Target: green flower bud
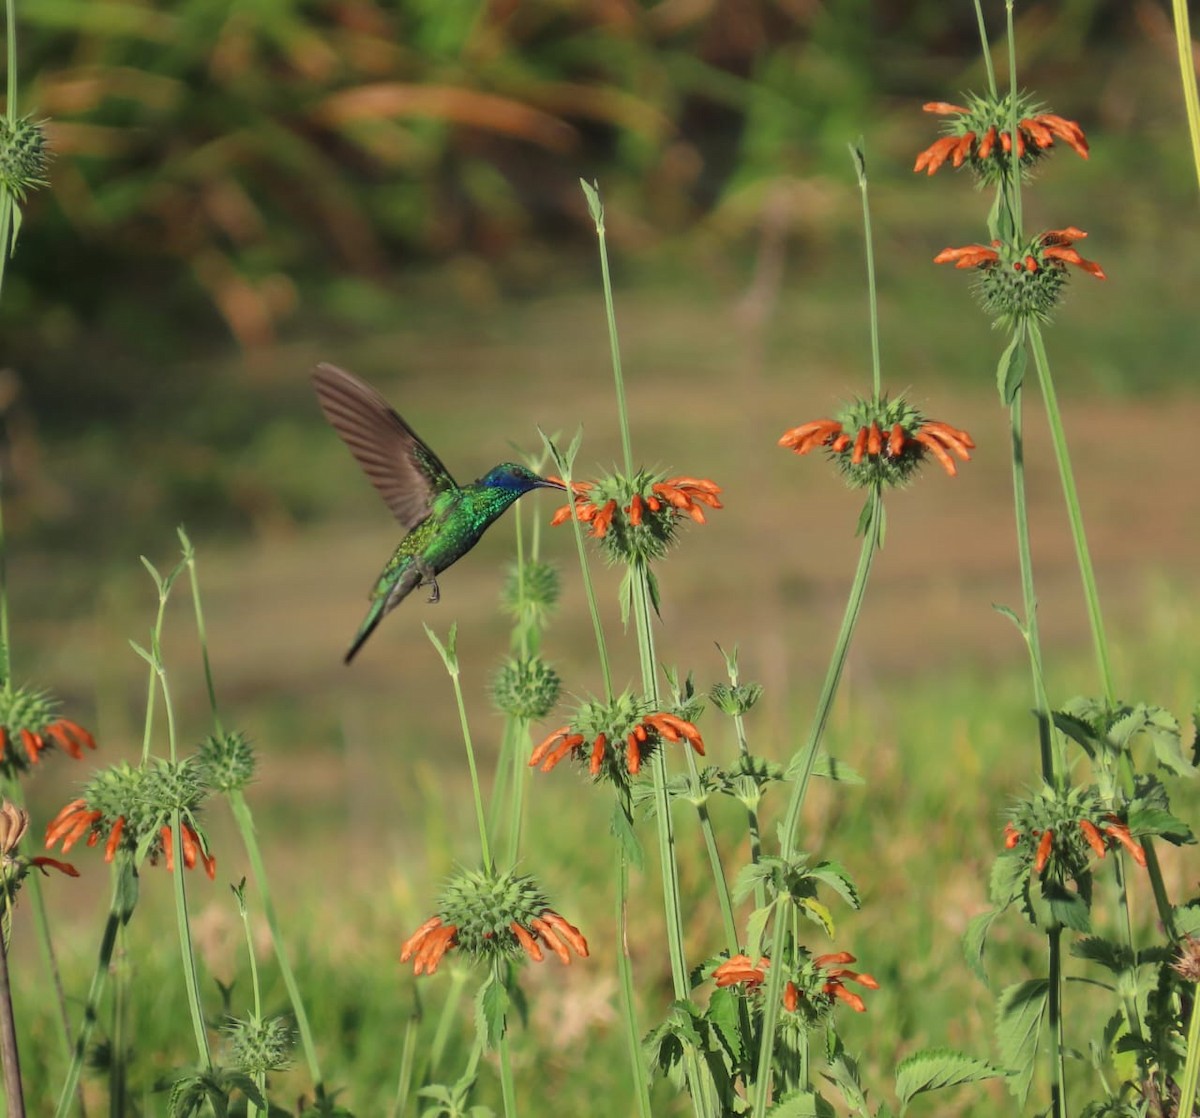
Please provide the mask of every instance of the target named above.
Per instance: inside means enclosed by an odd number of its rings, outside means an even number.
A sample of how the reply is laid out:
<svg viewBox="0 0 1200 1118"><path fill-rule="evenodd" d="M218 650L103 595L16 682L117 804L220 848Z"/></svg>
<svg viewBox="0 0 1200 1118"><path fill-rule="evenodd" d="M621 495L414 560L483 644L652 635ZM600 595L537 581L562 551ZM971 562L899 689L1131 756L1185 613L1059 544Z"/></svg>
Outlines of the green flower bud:
<svg viewBox="0 0 1200 1118"><path fill-rule="evenodd" d="M510 659L502 665L493 682L493 694L497 707L508 716L533 720L544 718L556 705L561 689L561 680L553 668L537 655L528 658Z"/></svg>

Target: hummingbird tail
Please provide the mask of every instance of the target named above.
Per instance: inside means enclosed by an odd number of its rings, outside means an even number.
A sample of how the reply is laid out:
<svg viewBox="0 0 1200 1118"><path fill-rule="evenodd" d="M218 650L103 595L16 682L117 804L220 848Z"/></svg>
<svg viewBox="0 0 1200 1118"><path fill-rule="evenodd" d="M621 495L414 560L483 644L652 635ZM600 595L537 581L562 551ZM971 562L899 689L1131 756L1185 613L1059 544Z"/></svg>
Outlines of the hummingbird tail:
<svg viewBox="0 0 1200 1118"><path fill-rule="evenodd" d="M386 599L379 599L372 607L355 637L344 658L344 664L350 664L363 645L380 623L386 611Z"/></svg>

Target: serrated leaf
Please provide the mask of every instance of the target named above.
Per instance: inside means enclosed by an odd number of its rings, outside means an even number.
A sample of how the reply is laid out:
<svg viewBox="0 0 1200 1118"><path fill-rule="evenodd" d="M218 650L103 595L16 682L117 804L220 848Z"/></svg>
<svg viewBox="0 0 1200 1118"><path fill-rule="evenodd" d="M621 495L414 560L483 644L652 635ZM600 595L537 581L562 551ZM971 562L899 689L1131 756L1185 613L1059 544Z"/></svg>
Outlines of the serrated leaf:
<svg viewBox="0 0 1200 1118"><path fill-rule="evenodd" d="M947 1049L931 1049L916 1053L902 1061L897 1069L895 1090L900 1103L900 1115L904 1114L909 1103L918 1095L929 1091L1006 1076L1010 1074L978 1058Z"/></svg>
<svg viewBox="0 0 1200 1118"><path fill-rule="evenodd" d="M1193 938L1200 938L1200 903L1193 903L1177 906L1173 910L1175 928L1180 937L1189 936Z"/></svg>
<svg viewBox="0 0 1200 1118"><path fill-rule="evenodd" d="M755 863L747 863L741 867L734 882L732 897L735 904L740 903L749 897L759 885L778 887L778 862L772 858Z"/></svg>
<svg viewBox="0 0 1200 1118"><path fill-rule="evenodd" d="M984 983L988 981L985 967L983 962L987 938L992 924L1001 914L1002 910L992 909L979 914L970 920L962 938L962 946L966 963L972 972Z"/></svg>
<svg viewBox="0 0 1200 1118"><path fill-rule="evenodd" d="M822 777L836 782L857 785L865 785L865 779L854 769L844 762L821 750L816 757L810 774L815 777Z"/></svg>
<svg viewBox="0 0 1200 1118"><path fill-rule="evenodd" d="M769 1118L836 1118L836 1113L832 1105L819 1094L811 1091L798 1091L783 1098L767 1112Z"/></svg>
<svg viewBox="0 0 1200 1118"><path fill-rule="evenodd" d="M989 877L989 900L1000 910L1013 903L1022 893L1030 874L1030 865L1023 857L1014 851L998 854L993 863Z"/></svg>
<svg viewBox="0 0 1200 1118"><path fill-rule="evenodd" d="M1153 805L1131 804L1127 812L1126 819L1131 833L1135 836L1160 836L1176 845L1196 842L1195 836L1186 823L1179 819L1166 809Z"/></svg>
<svg viewBox="0 0 1200 1118"><path fill-rule="evenodd" d="M1184 751L1181 726L1171 713L1160 707L1146 708L1146 720L1144 729L1151 740L1157 760L1162 765L1178 775L1191 777L1195 777L1198 771L1186 757Z"/></svg>
<svg viewBox="0 0 1200 1118"><path fill-rule="evenodd" d="M740 996L733 987L717 987L711 995L705 1016L716 1036L724 1048L734 1066L741 1065L744 1055L744 1038L741 1031L740 1012Z"/></svg>
<svg viewBox="0 0 1200 1118"><path fill-rule="evenodd" d="M476 995L476 1024L477 1034L482 1040L486 1050L494 1050L505 1033L507 1014L510 1000L506 986L493 972L485 979Z"/></svg>
<svg viewBox="0 0 1200 1118"><path fill-rule="evenodd" d="M1065 711L1056 711L1051 714L1054 725L1066 736L1081 746L1091 759L1110 750L1109 744L1099 737L1088 722Z"/></svg>
<svg viewBox="0 0 1200 1118"><path fill-rule="evenodd" d="M855 530L855 538L864 536L870 524L872 509L872 500L869 496L860 513Z"/></svg>
<svg viewBox="0 0 1200 1118"><path fill-rule="evenodd" d="M642 845L623 806L618 802L614 804L610 824L610 831L617 840L627 864L639 872L644 869L644 853Z"/></svg>
<svg viewBox="0 0 1200 1118"><path fill-rule="evenodd" d="M1027 351L1025 346L1024 327L1022 326L1014 334L1000 357L997 368L997 388L1004 406L1009 408L1023 383L1027 364Z"/></svg>
<svg viewBox="0 0 1200 1118"><path fill-rule="evenodd" d="M815 923L819 924L830 938L835 938L836 930L832 915L827 906L812 898L804 898L798 905L802 913Z"/></svg>
<svg viewBox="0 0 1200 1118"><path fill-rule="evenodd" d="M1129 975L1133 969L1133 958L1129 948L1099 936L1089 936L1071 943L1070 952L1073 956L1095 963L1117 976Z"/></svg>
<svg viewBox="0 0 1200 1118"><path fill-rule="evenodd" d="M1033 1077L1040 1032L1048 998L1049 987L1046 979L1034 979L1010 986L1003 991L998 999L995 1029L997 1044L1001 1057L1011 1074L1009 1085L1012 1093L1024 1107Z"/></svg>
<svg viewBox="0 0 1200 1118"><path fill-rule="evenodd" d="M826 860L814 866L808 871L809 876L823 882L831 888L853 909L858 910L861 906L861 901L854 883L845 869L837 862Z"/></svg>
<svg viewBox="0 0 1200 1118"><path fill-rule="evenodd" d="M1052 919L1066 927L1082 933L1089 933L1092 929L1089 906L1082 896L1050 881L1042 883L1042 895L1049 908Z"/></svg>
<svg viewBox="0 0 1200 1118"><path fill-rule="evenodd" d="M857 1063L845 1050L831 1029L829 1034L833 1039L833 1050L827 1054L827 1065L822 1074L837 1086L849 1108L860 1113L866 1113L867 1102Z"/></svg>
<svg viewBox="0 0 1200 1118"><path fill-rule="evenodd" d="M762 944L767 924L773 909L773 905L769 904L753 911L747 920L747 954L753 959L758 959L762 954Z"/></svg>

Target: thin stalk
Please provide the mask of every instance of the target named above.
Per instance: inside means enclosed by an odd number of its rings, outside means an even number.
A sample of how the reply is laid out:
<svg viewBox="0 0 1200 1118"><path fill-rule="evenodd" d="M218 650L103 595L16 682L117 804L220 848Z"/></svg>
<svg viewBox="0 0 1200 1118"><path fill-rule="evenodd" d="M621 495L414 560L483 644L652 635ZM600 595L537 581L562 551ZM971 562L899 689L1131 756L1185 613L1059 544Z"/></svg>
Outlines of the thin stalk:
<svg viewBox="0 0 1200 1118"><path fill-rule="evenodd" d="M869 494L870 510L857 566L840 628L806 743L795 760L792 791L781 832L781 855L785 862L793 856L798 823L818 751L835 699L863 602L873 560L881 539L884 511L882 493L875 487ZM752 1110L753 1118L765 1118L770 1093L771 1073L783 983L783 966L769 967L764 1002L762 1034ZM782 899L776 899L769 959L781 959L789 923L783 916Z"/></svg>
<svg viewBox="0 0 1200 1118"><path fill-rule="evenodd" d="M1198 94L1187 0L1172 0L1176 42L1182 88L1195 169L1200 185L1200 94Z"/></svg>
<svg viewBox="0 0 1200 1118"><path fill-rule="evenodd" d="M629 868L623 844L617 843L616 867L617 879L615 924L617 929L616 962L621 993L622 1013L625 1022L630 1064L634 1079L634 1090L639 1118L651 1118L651 1107L648 1080L641 1044L641 1032L637 1019L631 962L628 945L628 914Z"/></svg>
<svg viewBox="0 0 1200 1118"><path fill-rule="evenodd" d="M180 527L177 531L183 548L183 556L188 570L198 635L207 690L215 731L218 737L223 736L223 729L218 707L214 680L208 648L206 629L200 594L194 549L184 529Z"/></svg>
<svg viewBox="0 0 1200 1118"><path fill-rule="evenodd" d="M760 862L762 851L760 827L757 808L749 803L745 803L750 851L750 863L756 865ZM744 715L736 708L732 716L740 756L744 759L750 757L750 752L745 728ZM739 685L740 676L736 657L737 653L736 647L731 655L726 656L726 665L732 689L736 689ZM762 909L766 903L766 894L765 885L760 881L756 881L754 892L755 909ZM748 778L739 778L744 782L754 786Z"/></svg>
<svg viewBox="0 0 1200 1118"><path fill-rule="evenodd" d="M323 1091L323 1081L312 1032L298 983L289 961L278 917L270 890L268 878L257 838L251 811L241 789L233 789L228 794L229 804L245 848L272 942L273 948L295 1017L311 1080L318 1095Z"/></svg>
<svg viewBox="0 0 1200 1118"><path fill-rule="evenodd" d="M1052 1042L1050 1068L1051 1114L1058 1118L1066 1118L1068 1111L1066 1093L1066 1047L1062 1006L1063 982L1061 927L1056 926L1048 932L1049 961L1048 1022Z"/></svg>
<svg viewBox="0 0 1200 1118"><path fill-rule="evenodd" d="M861 196L865 245L866 266L868 281L869 318L872 356L872 379L874 399L878 400L882 393L880 340L877 309L877 294L867 176L865 159L860 140L858 145L850 145Z"/></svg>
<svg viewBox="0 0 1200 1118"><path fill-rule="evenodd" d="M518 1111L510 1057L507 1029L502 1029L497 1044L499 1071L505 1118L516 1118ZM504 984L506 977L502 972L502 964L498 962L494 964L493 981ZM508 964L503 964L504 969Z"/></svg>
<svg viewBox="0 0 1200 1118"><path fill-rule="evenodd" d="M237 901L245 938L250 971L250 981L253 1000L253 1008L252 1021L256 1028L261 1026L263 1021L261 989L253 938L244 897L244 883L234 890ZM255 1075L255 1081L260 1093L265 1099L266 1089L266 1070L259 1070ZM247 1099L247 1118L256 1118L259 1112L256 1104L253 1100Z"/></svg>
<svg viewBox="0 0 1200 1118"><path fill-rule="evenodd" d="M1195 995L1196 989L1193 985L1193 995L1191 1013L1188 1030L1186 1062L1180 1084L1180 1101L1176 1113L1180 1115L1193 1115L1197 1092L1197 1084L1200 1077L1200 1000Z"/></svg>
<svg viewBox="0 0 1200 1118"><path fill-rule="evenodd" d="M616 327L614 305L607 253L603 206L597 189L581 181L595 225L598 241L606 315L608 327L619 426L622 444L624 469L626 476L633 476L633 459L618 337Z"/></svg>
<svg viewBox="0 0 1200 1118"><path fill-rule="evenodd" d="M402 1048L399 1073L397 1079L397 1091L388 1118L405 1118L411 1093L417 1035L417 1025L418 1015L416 1009L407 1020Z"/></svg>
<svg viewBox="0 0 1200 1118"><path fill-rule="evenodd" d="M18 83L15 4L14 0L5 0L6 43L6 117L10 125L15 125L17 119L17 95ZM12 242L15 202L8 189L0 188L0 292L2 292L6 264L13 247ZM9 681L8 662L7 600L5 594L0 593L0 606L4 607L0 618L0 636L3 640L3 664L6 689Z"/></svg>
<svg viewBox="0 0 1200 1118"><path fill-rule="evenodd" d="M128 966L123 964L127 958L127 928L123 925L119 928L116 953L122 964L115 968L111 1014L111 1032L109 1082L109 1113L112 1118L123 1118L127 1111L127 1069L125 1036L128 1010L127 1006L130 978Z"/></svg>
<svg viewBox="0 0 1200 1118"><path fill-rule="evenodd" d="M974 5L981 44L981 51L986 70L989 91L992 96L996 97L998 89L995 72L991 56L990 46L982 7L981 0L975 0Z"/></svg>
<svg viewBox="0 0 1200 1118"><path fill-rule="evenodd" d="M1015 43L1014 12L1013 0L1006 0L1006 30L1008 51L1010 104L1011 168L1006 182L1001 185L1008 199L1016 237L1020 238L1023 224L1020 161L1018 139L1017 100L1017 69Z"/></svg>
<svg viewBox="0 0 1200 1118"><path fill-rule="evenodd" d="M1029 321L1027 328L1047 417L1081 577L1094 647L1107 705L1111 710L1116 704L1116 695L1098 591L1062 419L1052 375L1040 328L1036 321Z"/></svg>
<svg viewBox="0 0 1200 1118"><path fill-rule="evenodd" d="M458 1003L470 974L466 969L456 967L451 969L451 988L443 1004L441 1013L429 1053L426 1075L434 1074L441 1062L452 1030L456 1023Z"/></svg>
<svg viewBox="0 0 1200 1118"><path fill-rule="evenodd" d="M458 668L456 660L449 673L452 681L467 758L471 778L477 822L480 838L482 863L486 871L494 869L485 817L483 800Z"/></svg>
<svg viewBox="0 0 1200 1118"><path fill-rule="evenodd" d="M655 818L660 857L666 927L674 996L680 1002L690 995L689 977L683 935L683 921L670 799L667 790L666 752L660 743L651 760L654 784ZM657 711L659 703L656 662L650 617L648 573L643 564L635 563L631 568L633 609L641 669L643 692ZM684 1068L694 1109L703 1116L712 1113L711 1081L704 1073L699 1061L689 1049Z"/></svg>
<svg viewBox="0 0 1200 1118"><path fill-rule="evenodd" d="M118 854L112 870L113 892L98 955L97 964L92 977L85 1004L82 1024L75 1042L71 1060L62 1084L55 1112L55 1118L66 1118L78 1086L81 1071L92 1031L98 1018L99 1001L111 966L118 929L129 914L125 907L128 890L121 877L127 874L136 876L136 872L126 855Z"/></svg>
<svg viewBox="0 0 1200 1118"><path fill-rule="evenodd" d="M186 989L199 1061L204 1070L211 1070L212 1063L206 1024L204 1020L194 951L187 908L184 855L181 812L176 810L170 815L176 865L172 874L178 935Z"/></svg>
<svg viewBox="0 0 1200 1118"><path fill-rule="evenodd" d="M1060 789L1066 773L1066 761L1061 741L1053 732L1049 701L1045 688L1029 532L1023 445L1023 387L1017 387L1010 409L1010 428L1014 507L1024 614L1023 631L1030 657L1043 780L1056 789Z"/></svg>
<svg viewBox="0 0 1200 1118"><path fill-rule="evenodd" d="M10 698L13 690L10 643L7 583L7 541L3 517L3 502L0 498L0 684L6 697ZM7 222L10 216L11 200L0 190L0 282L2 282L3 260L6 253ZM2 485L2 474L0 474L0 485Z"/></svg>
<svg viewBox="0 0 1200 1118"><path fill-rule="evenodd" d="M0 1062L3 1066L3 1076L6 1106L6 1118L25 1118L25 1107L19 1053L9 978L8 949L4 936L0 934Z"/></svg>

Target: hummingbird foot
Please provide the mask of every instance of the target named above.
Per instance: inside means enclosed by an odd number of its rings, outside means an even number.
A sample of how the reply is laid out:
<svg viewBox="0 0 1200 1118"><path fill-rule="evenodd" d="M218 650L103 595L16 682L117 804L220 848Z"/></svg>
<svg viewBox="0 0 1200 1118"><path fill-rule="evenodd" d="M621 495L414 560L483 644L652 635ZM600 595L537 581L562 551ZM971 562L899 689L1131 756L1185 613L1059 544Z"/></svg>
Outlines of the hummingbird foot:
<svg viewBox="0 0 1200 1118"><path fill-rule="evenodd" d="M428 600L428 604L437 604L440 599L440 591L435 572L432 568L422 563L418 563L416 568L420 579L418 585L430 585L431 591Z"/></svg>

